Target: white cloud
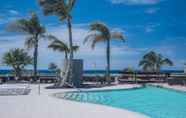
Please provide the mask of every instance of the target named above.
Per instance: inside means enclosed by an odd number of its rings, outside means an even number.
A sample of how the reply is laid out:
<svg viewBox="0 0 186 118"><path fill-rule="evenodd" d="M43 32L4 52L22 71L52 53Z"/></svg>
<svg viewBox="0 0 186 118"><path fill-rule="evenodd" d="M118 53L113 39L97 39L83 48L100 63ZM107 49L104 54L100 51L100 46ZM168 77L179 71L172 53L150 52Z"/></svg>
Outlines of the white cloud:
<svg viewBox="0 0 186 118"><path fill-rule="evenodd" d="M10 17L6 17L0 18L0 25L4 25L13 21L19 18L20 17L14 16Z"/></svg>
<svg viewBox="0 0 186 118"><path fill-rule="evenodd" d="M161 25L158 23L151 23L153 24L149 24L145 26L144 25L144 30L146 33L150 33L155 31L156 29L157 28Z"/></svg>
<svg viewBox="0 0 186 118"><path fill-rule="evenodd" d="M105 54L105 48L103 47L107 46L103 43L100 43L96 45L95 49L91 49L91 44L88 42L87 44L83 44L83 42L85 38L88 33L87 25L85 24L76 24L78 25L74 25L73 32L73 38L74 44L79 45L80 47L78 54L79 55L86 56L90 55L94 55L99 56ZM112 45L111 48L112 48L112 52L116 52L118 53L113 53L113 55L124 54L128 55L129 54L135 54L144 50L140 49L134 49L126 46L126 43L123 43L123 41L117 41L117 46ZM59 39L63 39L66 42L68 42L68 31L65 26L62 26L58 27L50 28L49 32L54 35L58 37ZM122 29L118 28L112 28L113 32L114 31L126 32Z"/></svg>
<svg viewBox="0 0 186 118"><path fill-rule="evenodd" d="M159 0L109 0L114 4L120 4L133 5L152 5L157 4L161 1Z"/></svg>
<svg viewBox="0 0 186 118"><path fill-rule="evenodd" d="M0 12L0 25L4 25L10 22L12 22L12 21L17 19L21 17L19 12L17 10L11 9L5 9L1 11Z"/></svg>
<svg viewBox="0 0 186 118"><path fill-rule="evenodd" d="M149 8L145 10L145 13L149 14L153 14L158 12L159 8Z"/></svg>
<svg viewBox="0 0 186 118"><path fill-rule="evenodd" d="M156 45L152 47L140 48L132 48L128 46L127 45L127 41L126 43L120 42L116 43L116 45L112 45L111 48L111 61L112 69L121 69L129 66L133 66L137 68L138 64L138 62L143 55L148 51L152 49L173 60L174 61L178 60L177 56L178 56L176 52L174 52L178 49L174 46L172 46L176 43L167 39L164 39L161 43L160 45ZM73 30L74 43L80 46L80 50L75 54L76 58L80 58L84 59L85 68L88 69L92 69L94 63L96 63L98 69L105 69L106 61L105 50L106 44L102 43L98 44L94 50L90 49L90 44L84 45L82 43L88 31L87 28L87 24L75 24ZM53 28L49 27L51 33L63 39L68 42L68 32L65 26L53 27ZM160 25L159 23L150 23L145 26L142 27L145 28L146 32L151 32L156 30ZM55 53L59 55L55 57L53 57L49 56L50 60L56 60L61 61L61 58L63 58L63 56L59 57L60 53ZM46 54L44 55L54 55L54 54L51 50L51 53L46 52L46 51L43 47L43 52L41 52ZM178 40L184 40L185 42L185 38L181 38L174 40L178 42L179 44ZM123 29L118 29L112 28L115 30L119 31L123 31ZM175 65L176 68L180 65ZM185 45L185 44L186 43L182 44Z"/></svg>
<svg viewBox="0 0 186 118"><path fill-rule="evenodd" d="M1 36L0 41L0 45L1 43L0 48L0 62L1 64L1 59L4 53L6 52L10 49L15 48L23 48L24 46L24 42L20 40L17 40L22 38L24 37L19 35L15 35L13 36Z"/></svg>
<svg viewBox="0 0 186 118"><path fill-rule="evenodd" d="M7 23L7 20L6 20L2 18L0 18L0 25Z"/></svg>
<svg viewBox="0 0 186 118"><path fill-rule="evenodd" d="M148 51L151 49L153 49L156 51L161 53L167 57L169 57L174 61L178 60L175 52L175 47L172 47L172 45L167 45L167 41L170 42L170 38L169 40L167 39L159 45L152 48L134 48L128 47L126 43L121 42L111 46L111 65L112 69L122 69L129 66L132 66L136 68L138 67L138 62L143 55ZM73 28L73 36L74 44L80 45L80 49L75 55L76 58L79 58L84 60L84 69L94 69L92 64L97 64L96 69L105 69L106 61L106 52L105 50L106 44L102 43L98 44L94 50L90 49L90 44L83 45L83 41L88 31L86 26L88 25L86 24L75 24ZM39 50L39 61L38 63L40 68L44 68L46 69L49 63L53 62L57 63L61 68L62 66L64 57L63 53L57 52L52 51L52 50L47 48L49 42L44 40L40 41ZM12 48L24 48L24 40L25 36L15 35L14 36L8 35L10 36L6 36L0 37L0 43L1 41L0 50L1 57L3 53ZM68 31L65 26L50 26L48 29L51 34L55 35L59 38L64 40L68 43ZM177 65L174 67L181 67L181 64L174 63ZM184 40L186 39L180 38L180 39ZM32 51L30 51L30 54L32 54ZM151 24L153 26L157 26L152 24Z"/></svg>
<svg viewBox="0 0 186 118"><path fill-rule="evenodd" d="M13 15L18 15L20 13L18 11L11 9L13 10L9 10L9 14L10 13Z"/></svg>
<svg viewBox="0 0 186 118"><path fill-rule="evenodd" d="M122 69L128 66L133 66L137 68L138 62L143 55L148 51L151 50L151 49L161 53L167 57L169 57L174 60L178 60L175 51L177 47L173 45L177 41L185 40L185 38L180 37L177 38L170 39L168 38L162 41L160 45L157 45L153 47L141 48L133 48L129 47L127 43L119 42L118 43L114 42L115 45L111 45L111 60L112 68L115 69ZM74 44L75 44L80 46L80 50L75 54L75 57L78 58L84 59L85 69L92 69L94 63L98 64L97 65L97 69L105 69L106 62L106 58L105 51L106 44L102 43L99 43L93 51L90 47L90 44L83 45L83 41L88 32L87 25L88 24L74 24L73 27L73 36ZM47 46L49 42L47 41L41 41L39 47L39 66L42 68L47 68L48 63L52 62L56 62L57 64L61 66L64 56L63 54L59 52L55 52L47 48ZM11 35L7 36L2 36L0 40L1 42L0 49L1 47L0 54L1 55L6 51L11 48L24 48L24 40L25 36L16 35L12 36ZM68 31L66 27L66 25L62 26L54 26L50 25L48 28L50 33L67 42L68 42ZM160 24L155 24L151 23L146 26L152 28L157 28ZM122 29L118 29L112 28L118 31L122 31ZM182 44L185 45L185 43ZM166 43L169 42L168 44Z"/></svg>
<svg viewBox="0 0 186 118"><path fill-rule="evenodd" d="M120 28L112 28L111 30L114 32L120 32L125 34L126 32L124 29Z"/></svg>
<svg viewBox="0 0 186 118"><path fill-rule="evenodd" d="M147 51L151 50L151 49L161 53L167 57L168 57L174 61L178 60L175 50L176 47L173 47L174 42L171 46L171 43L173 39L167 39L159 45L153 47L141 48L132 48L128 46L127 42L125 43L121 42L115 43L116 42L113 43L117 45L112 45L111 48L111 61L112 69L122 69L129 66L132 66L136 68L138 67L138 63L140 59ZM83 45L83 41L88 31L86 26L88 25L86 24L74 24L73 27L73 36L74 44L80 45L80 49L75 55L76 58L79 58L84 60L84 68L87 69L94 69L92 64L97 64L96 69L105 69L106 61L106 54L105 56L106 51L105 50L106 44L102 43L98 44L94 50L90 49L90 44ZM45 70L50 62L54 62L61 66L63 62L64 56L63 54L59 52L55 52L50 49L47 48L49 42L44 40L40 42L39 49L39 61L38 63L40 68L45 68ZM8 35L0 38L1 45L0 46L0 59L2 55L2 54L8 50L12 48L24 48L24 42L25 36L16 35L12 36L13 35ZM64 40L68 43L68 31L65 26L52 26L48 27L50 33L57 36L59 38ZM181 67L181 64L176 64L175 68L176 67ZM174 40L185 40L186 39L180 38ZM152 27L157 26L159 25L155 25L151 24ZM32 54L31 50L29 54ZM167 42L171 42L169 43L167 45Z"/></svg>
<svg viewBox="0 0 186 118"><path fill-rule="evenodd" d="M105 50L106 45L103 43L98 44L94 50L92 50L90 44L83 44L83 41L88 32L87 25L88 24L74 24L73 27L73 38L74 44L79 45L80 47L79 51L75 54L75 57L78 58L84 59L85 70L86 69L92 69L92 64L95 63L99 65L98 68L101 69L105 69L106 60L105 57ZM124 68L123 66L130 64L132 61L138 61L133 58L141 55L141 52L143 52L143 49L135 49L128 47L127 47L126 43L120 42L117 43L117 45L112 45L111 54L112 64L117 64L117 65L113 65L113 68L116 69L120 68ZM49 43L48 41L41 41L39 47L39 67L43 68L47 68L48 63L52 62L56 62L58 65L62 65L62 61L64 57L64 55L63 54L59 52L55 52L50 49L47 48L47 47ZM21 47L19 48L24 48L24 42L25 36L19 36L21 35L15 36L10 36L1 37L1 39L7 39L8 41L2 41L1 43L3 42L3 45L0 45L0 49L4 49L0 51L0 55L1 55L6 51L12 48ZM48 28L50 33L56 36L60 39L62 39L67 42L68 42L68 31L65 24L65 26L52 26L51 24ZM120 62L123 62L122 63L118 65L119 61ZM117 31L120 30L122 31L122 29L117 29ZM32 54L32 52L29 53Z"/></svg>

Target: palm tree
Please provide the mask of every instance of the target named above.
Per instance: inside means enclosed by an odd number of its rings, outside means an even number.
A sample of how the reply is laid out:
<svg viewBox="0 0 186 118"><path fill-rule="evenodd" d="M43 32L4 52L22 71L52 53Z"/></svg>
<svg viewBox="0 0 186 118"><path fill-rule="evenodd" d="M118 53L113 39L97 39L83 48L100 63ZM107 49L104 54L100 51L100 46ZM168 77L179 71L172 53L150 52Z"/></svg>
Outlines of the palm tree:
<svg viewBox="0 0 186 118"><path fill-rule="evenodd" d="M154 72L155 70L155 66L157 55L155 52L151 51L152 52L149 52L143 56L142 60L139 62L139 66L142 67L143 70L145 71L149 71Z"/></svg>
<svg viewBox="0 0 186 118"><path fill-rule="evenodd" d="M26 37L25 45L26 45L28 49L34 48L34 54L33 52L34 62L34 79L36 80L38 79L37 74L37 67L38 61L37 63L38 57L38 48L39 40L43 38L44 38L44 33L46 32L45 28L41 25L38 17L36 14L37 13L32 12L31 15L31 17L29 19L25 18L17 20L17 21L12 23L8 26L8 30L13 31L25 33L27 34L27 39Z"/></svg>
<svg viewBox="0 0 186 118"><path fill-rule="evenodd" d="M73 64L72 66L73 54L73 49L72 32L72 26L71 21L72 19L71 12L74 6L75 2L75 0L38 0L40 5L41 7L42 5L43 10L45 15L55 15L59 16L60 21L65 21L63 20L67 21L67 25L69 34L69 44L70 54L70 58L69 71L71 72L67 72L71 75L67 76L70 78L68 79L72 79L72 72Z"/></svg>
<svg viewBox="0 0 186 118"><path fill-rule="evenodd" d="M58 67L55 63L51 63L48 65L48 69L52 71L56 71L58 68Z"/></svg>
<svg viewBox="0 0 186 118"><path fill-rule="evenodd" d="M48 47L54 50L55 51L64 52L65 54L65 58L67 61L68 57L69 52L70 54L70 49L67 44L63 42L63 41L58 39L57 37L51 35L48 37L51 41L52 39L51 45L50 43ZM79 48L79 46L73 46L73 51L77 51Z"/></svg>
<svg viewBox="0 0 186 118"><path fill-rule="evenodd" d="M129 73L133 73L131 74L135 73L135 71L132 67L128 67L124 69L123 72Z"/></svg>
<svg viewBox="0 0 186 118"><path fill-rule="evenodd" d="M111 81L110 78L110 41L113 39L117 39L125 41L125 39L122 33L117 31L112 31L104 24L100 22L95 22L90 25L90 32L91 30L90 34L87 35L84 41L84 43L89 42L87 41L92 41L91 47L94 48L97 43L100 42L107 42L106 54L107 56L106 55L107 62L106 75L106 79L107 78L109 85Z"/></svg>
<svg viewBox="0 0 186 118"><path fill-rule="evenodd" d="M131 67L128 67L124 69L123 72L129 74L129 76L132 75L133 80L134 78L135 83L137 83L136 73L135 69Z"/></svg>
<svg viewBox="0 0 186 118"><path fill-rule="evenodd" d="M151 51L149 52L143 56L142 60L139 62L139 66L142 67L143 70L146 71L156 72L160 72L162 66L164 65L173 66L173 62L169 59L164 57L160 54L155 53L157 52Z"/></svg>
<svg viewBox="0 0 186 118"><path fill-rule="evenodd" d="M6 66L11 66L13 68L15 76L19 79L21 79L22 75L22 71L24 70L25 66L32 64L33 64L33 58L30 56L28 54L25 50L17 48L16 49L12 49L5 53L2 59L2 63L8 65Z"/></svg>
<svg viewBox="0 0 186 118"><path fill-rule="evenodd" d="M48 66L48 69L53 72L55 72L56 78L59 82L58 78L60 74L61 70L60 69L56 64L52 62L52 64L51 62Z"/></svg>

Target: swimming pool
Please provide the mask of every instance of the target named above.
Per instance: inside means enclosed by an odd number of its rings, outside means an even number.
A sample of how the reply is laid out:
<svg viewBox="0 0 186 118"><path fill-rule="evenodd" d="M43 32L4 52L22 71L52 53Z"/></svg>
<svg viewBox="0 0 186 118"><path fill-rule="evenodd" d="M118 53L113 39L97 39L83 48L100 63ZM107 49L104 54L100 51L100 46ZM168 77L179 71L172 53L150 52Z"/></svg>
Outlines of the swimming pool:
<svg viewBox="0 0 186 118"><path fill-rule="evenodd" d="M70 92L66 93L63 97L63 99L72 100L76 101L83 102L93 103L106 105L118 108L128 109L129 110L145 114L153 118L186 118L186 94L184 93L179 92L167 89L160 88L149 86L148 86L141 88L137 89L125 90L102 91L76 92Z"/></svg>

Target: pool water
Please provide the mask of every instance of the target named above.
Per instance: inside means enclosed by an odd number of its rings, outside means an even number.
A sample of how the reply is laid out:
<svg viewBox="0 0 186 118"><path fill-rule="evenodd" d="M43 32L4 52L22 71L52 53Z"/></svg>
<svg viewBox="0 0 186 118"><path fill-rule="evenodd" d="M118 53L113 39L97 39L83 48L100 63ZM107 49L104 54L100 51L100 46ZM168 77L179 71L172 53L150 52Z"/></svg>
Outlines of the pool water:
<svg viewBox="0 0 186 118"><path fill-rule="evenodd" d="M129 110L145 114L150 117L153 118L186 118L186 94L184 93L179 92L171 90L160 88L148 86L139 89L121 90L106 91L80 92L72 92L66 93L63 97L63 99L65 99L83 102L93 103L106 105L118 108L128 109Z"/></svg>

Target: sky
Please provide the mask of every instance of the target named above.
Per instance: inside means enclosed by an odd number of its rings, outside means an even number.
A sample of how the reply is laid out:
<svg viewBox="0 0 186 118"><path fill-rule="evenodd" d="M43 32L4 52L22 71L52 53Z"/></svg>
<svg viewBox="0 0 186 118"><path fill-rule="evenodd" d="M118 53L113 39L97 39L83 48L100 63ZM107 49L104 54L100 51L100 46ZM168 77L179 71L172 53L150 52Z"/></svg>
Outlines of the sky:
<svg viewBox="0 0 186 118"><path fill-rule="evenodd" d="M123 33L127 39L125 43L118 41L112 41L111 45L111 69L123 69L127 67L131 67L139 69L138 64L143 55L149 51L153 50L171 59L174 63L174 67L168 67L166 66L162 69L183 69L183 66L186 61L186 29L185 31L186 23L186 0L77 0L72 12L73 38L74 44L81 46L79 50L75 55L75 58L84 60L84 69L105 69L106 65L106 43L99 43L94 50L90 49L90 44L83 45L83 41L88 33L88 28L89 24L95 21L100 21L105 23L113 31L119 31ZM39 17L42 25L46 27L48 34L52 34L56 36L60 39L68 42L68 31L65 23L59 21L58 17L54 16L44 16L41 7L40 8L36 0L0 0L0 59L4 53L13 48L25 48L24 43L26 35L15 33L6 32L6 28L9 23L21 18L28 18L30 11L35 11ZM61 66L62 66L64 57L63 53L53 51L47 48L49 41L39 41L39 60L38 64L40 69L46 69L49 63L54 62ZM0 64L0 68L8 68L4 65ZM32 55L32 49L28 52Z"/></svg>

